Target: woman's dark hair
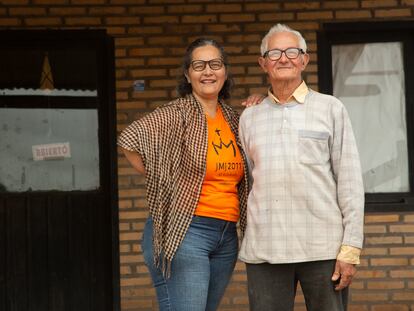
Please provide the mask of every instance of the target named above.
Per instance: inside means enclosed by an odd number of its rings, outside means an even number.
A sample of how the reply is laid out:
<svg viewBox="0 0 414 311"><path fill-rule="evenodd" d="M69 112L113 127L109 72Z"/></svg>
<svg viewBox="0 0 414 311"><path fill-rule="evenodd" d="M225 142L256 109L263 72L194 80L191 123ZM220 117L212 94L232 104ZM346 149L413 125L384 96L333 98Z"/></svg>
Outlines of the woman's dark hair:
<svg viewBox="0 0 414 311"><path fill-rule="evenodd" d="M227 78L222 88L219 93L218 98L224 100L230 98L230 92L233 85L233 80L228 70L228 58L222 46L219 45L219 43L212 39L203 38L199 38L194 41L187 47L186 52L183 59L182 66L181 65L182 70L181 74L178 78L178 83L177 90L178 94L182 97L192 93L192 87L190 83L189 84L185 75L187 73L192 61L192 54L195 49L199 47L210 45L215 47L219 50L225 66L227 75Z"/></svg>

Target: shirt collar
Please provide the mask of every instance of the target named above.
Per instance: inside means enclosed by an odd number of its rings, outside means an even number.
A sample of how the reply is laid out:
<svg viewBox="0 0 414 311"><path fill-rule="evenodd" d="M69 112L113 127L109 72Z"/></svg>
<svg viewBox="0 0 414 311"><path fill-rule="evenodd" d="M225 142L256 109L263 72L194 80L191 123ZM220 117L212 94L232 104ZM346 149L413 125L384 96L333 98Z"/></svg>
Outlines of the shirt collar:
<svg viewBox="0 0 414 311"><path fill-rule="evenodd" d="M304 80L302 83L297 87L293 93L288 99L287 101L289 101L293 99L297 101L299 103L304 104L306 96L309 92L309 90ZM272 99L273 99L275 103L280 104L281 104L280 100L272 93L272 89L270 87L268 91L268 96Z"/></svg>

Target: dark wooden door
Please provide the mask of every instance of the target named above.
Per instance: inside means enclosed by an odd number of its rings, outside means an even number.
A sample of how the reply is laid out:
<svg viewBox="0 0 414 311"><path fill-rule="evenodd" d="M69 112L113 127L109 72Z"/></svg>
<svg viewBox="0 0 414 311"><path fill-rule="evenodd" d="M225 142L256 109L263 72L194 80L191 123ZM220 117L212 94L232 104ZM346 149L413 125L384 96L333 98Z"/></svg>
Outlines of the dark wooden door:
<svg viewBox="0 0 414 311"><path fill-rule="evenodd" d="M61 311L119 310L118 233L116 174L115 121L113 42L103 31L6 31L0 33L3 44L0 48L0 66L5 70L0 70L0 311Z"/></svg>

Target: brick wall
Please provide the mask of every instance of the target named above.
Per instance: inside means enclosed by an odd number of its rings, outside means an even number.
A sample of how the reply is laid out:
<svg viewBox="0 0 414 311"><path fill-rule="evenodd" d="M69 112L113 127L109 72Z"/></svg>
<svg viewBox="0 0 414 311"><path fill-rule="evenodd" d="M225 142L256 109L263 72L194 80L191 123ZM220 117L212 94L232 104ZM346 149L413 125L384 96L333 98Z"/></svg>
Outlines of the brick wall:
<svg viewBox="0 0 414 311"><path fill-rule="evenodd" d="M257 60L260 41L265 32L276 22L283 22L302 32L308 42L311 59L305 78L312 88L317 89L316 31L321 29L321 23L332 21L374 21L412 19L414 15L414 0L265 1L249 0L245 1L169 0L0 0L0 28L104 28L115 38L116 50L116 77L118 130L122 129L133 120L175 97L175 77L185 46L196 37L203 36L212 37L223 43L230 56L231 69L237 85L230 103L237 106L242 98L253 92L266 92L266 79L257 65ZM359 273L352 286L350 311L414 311L414 213L400 213L366 215L366 242ZM155 294L145 267L139 244L144 221L147 216L144 179L136 174L123 157L119 156L119 178L121 302L123 310L156 310ZM238 262L232 281L222 302L221 310L249 310L246 292L246 277L243 264ZM134 92L132 86L135 80L145 80L145 92ZM298 296L295 311L304 310L303 297Z"/></svg>

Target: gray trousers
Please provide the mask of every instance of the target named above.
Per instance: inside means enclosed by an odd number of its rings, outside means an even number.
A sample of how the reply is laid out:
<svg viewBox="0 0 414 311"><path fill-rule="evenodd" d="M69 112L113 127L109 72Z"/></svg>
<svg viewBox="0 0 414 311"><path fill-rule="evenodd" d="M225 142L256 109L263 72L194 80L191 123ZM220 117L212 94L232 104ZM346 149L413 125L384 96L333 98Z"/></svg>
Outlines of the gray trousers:
<svg viewBox="0 0 414 311"><path fill-rule="evenodd" d="M271 264L267 263L257 264L246 264L249 302L251 311L294 311L294 301L298 282L300 282L306 305L308 311L346 311L347 307L348 292L348 288L341 291L334 291L334 282L330 281L334 271L336 260L327 260L323 261L317 261L300 263L284 264Z"/></svg>

